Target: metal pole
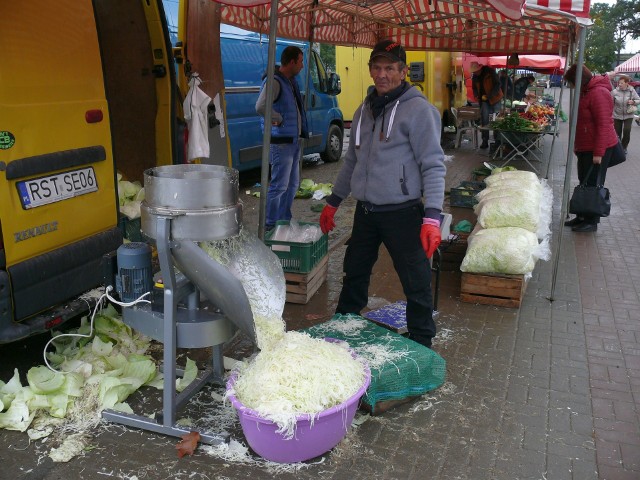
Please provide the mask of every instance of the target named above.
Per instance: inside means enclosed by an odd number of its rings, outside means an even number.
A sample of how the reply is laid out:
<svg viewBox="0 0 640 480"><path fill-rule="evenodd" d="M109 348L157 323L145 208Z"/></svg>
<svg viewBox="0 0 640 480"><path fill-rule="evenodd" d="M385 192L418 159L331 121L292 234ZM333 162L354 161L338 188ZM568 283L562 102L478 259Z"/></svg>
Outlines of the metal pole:
<svg viewBox="0 0 640 480"><path fill-rule="evenodd" d="M587 26L582 26L579 37L578 44L578 54L576 74L574 91L572 93L572 99L569 120L569 137L567 149L567 159L562 197L562 204L557 247L554 252L552 280L549 301L553 302L557 276L559 257L562 246L563 230L563 226L567 213L568 196L571 180L571 170L575 137L582 76L582 68L584 60L584 51L586 40Z"/></svg>
<svg viewBox="0 0 640 480"><path fill-rule="evenodd" d="M261 184L259 208L259 214L258 237L264 241L266 217L266 208L267 192L269 180L269 166L271 129L272 117L273 93L273 87L275 68L276 40L277 30L277 12L278 0L271 0L270 25L268 55L267 75L265 87L266 89L266 109L264 119L264 126L261 171Z"/></svg>

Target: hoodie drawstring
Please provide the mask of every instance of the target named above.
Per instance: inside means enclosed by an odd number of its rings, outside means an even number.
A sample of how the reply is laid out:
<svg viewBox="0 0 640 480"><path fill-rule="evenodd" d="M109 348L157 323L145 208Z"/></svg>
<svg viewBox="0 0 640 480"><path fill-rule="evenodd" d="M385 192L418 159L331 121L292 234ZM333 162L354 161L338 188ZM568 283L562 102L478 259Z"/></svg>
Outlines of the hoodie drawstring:
<svg viewBox="0 0 640 480"><path fill-rule="evenodd" d="M388 142L390 137L391 131L394 121L396 112L400 101L396 100L390 115L389 125L387 126L386 135L384 133L384 120L387 106L383 107L382 118L382 122L380 130L380 141ZM355 142L355 148L359 148L361 144L360 139L360 134L362 118L363 114L364 104L363 104L360 111L360 115L356 129ZM375 129L375 119L373 128Z"/></svg>
<svg viewBox="0 0 640 480"><path fill-rule="evenodd" d="M397 100L392 110L386 136L384 141L388 141L389 139L395 116L396 112L397 109L400 101L398 100Z"/></svg>

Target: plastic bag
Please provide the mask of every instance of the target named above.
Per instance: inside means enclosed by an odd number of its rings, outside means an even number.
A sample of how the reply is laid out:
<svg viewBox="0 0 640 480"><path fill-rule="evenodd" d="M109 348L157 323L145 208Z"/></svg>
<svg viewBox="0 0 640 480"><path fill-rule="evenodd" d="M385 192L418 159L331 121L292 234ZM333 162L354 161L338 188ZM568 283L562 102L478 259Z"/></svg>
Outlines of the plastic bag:
<svg viewBox="0 0 640 480"><path fill-rule="evenodd" d="M318 241L322 236L322 232L319 226L314 224L310 225L302 225L293 218L287 226L286 224L276 225L276 226L270 240L283 241L295 243L312 243Z"/></svg>
<svg viewBox="0 0 640 480"><path fill-rule="evenodd" d="M550 256L550 249L548 239L539 244L535 234L527 230L516 227L502 227L476 230L469 238L467 251L460 267L462 272L485 273L520 274L530 275L533 270L538 259L548 260Z"/></svg>
<svg viewBox="0 0 640 480"><path fill-rule="evenodd" d="M496 182L476 195L479 203L474 206L474 211L478 217L478 224L484 228L519 227L535 233L540 240L551 234L550 226L553 207L553 192L546 180L536 180L532 182L524 176L519 180L513 177L505 179L501 182Z"/></svg>
<svg viewBox="0 0 640 480"><path fill-rule="evenodd" d="M208 133L208 115L207 108L212 99L198 87L202 82L199 77L194 75L189 82L190 87L183 103L184 118L188 125L187 157L187 161L191 161L198 158L209 158L210 152Z"/></svg>
<svg viewBox="0 0 640 480"><path fill-rule="evenodd" d="M485 183L488 187L496 185L500 183L512 181L523 182L538 183L539 180L536 174L532 172L520 170L516 170L512 171L506 171L498 173L492 174L485 178Z"/></svg>

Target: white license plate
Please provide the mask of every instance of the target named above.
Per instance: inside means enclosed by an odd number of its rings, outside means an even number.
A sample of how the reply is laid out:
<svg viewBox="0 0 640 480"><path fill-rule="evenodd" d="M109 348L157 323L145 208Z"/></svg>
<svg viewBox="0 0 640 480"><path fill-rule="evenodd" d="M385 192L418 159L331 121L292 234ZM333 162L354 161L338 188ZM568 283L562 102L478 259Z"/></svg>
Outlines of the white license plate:
<svg viewBox="0 0 640 480"><path fill-rule="evenodd" d="M98 185L93 167L88 167L80 169L35 179L18 182L17 186L23 208L28 209L61 201L81 195L97 191Z"/></svg>

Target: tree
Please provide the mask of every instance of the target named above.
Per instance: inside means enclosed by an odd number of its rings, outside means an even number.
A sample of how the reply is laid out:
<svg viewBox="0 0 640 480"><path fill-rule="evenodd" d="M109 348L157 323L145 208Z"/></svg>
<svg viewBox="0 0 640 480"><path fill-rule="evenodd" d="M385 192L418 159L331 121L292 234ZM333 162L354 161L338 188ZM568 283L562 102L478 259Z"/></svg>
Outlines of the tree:
<svg viewBox="0 0 640 480"><path fill-rule="evenodd" d="M594 23L587 31L587 38L585 47L585 64L591 70L597 72L605 72L611 70L616 58L616 46L614 38L614 32L615 26L611 17L612 6L601 3L596 3L591 6L590 16Z"/></svg>
<svg viewBox="0 0 640 480"><path fill-rule="evenodd" d="M624 21L624 26L625 30L629 32L631 38L635 39L640 38L640 0L628 0L624 2L627 6L628 10Z"/></svg>
<svg viewBox="0 0 640 480"><path fill-rule="evenodd" d="M601 72L610 70L614 65L619 64L621 60L620 56L627 40L640 37L640 19L637 15L640 11L640 0L619 0L613 5L601 3L593 3L589 14L595 24L588 30L585 54L585 62L590 69Z"/></svg>
<svg viewBox="0 0 640 480"><path fill-rule="evenodd" d="M320 50L319 54L326 67L332 72L336 72L336 52L335 45L324 44L320 44Z"/></svg>

